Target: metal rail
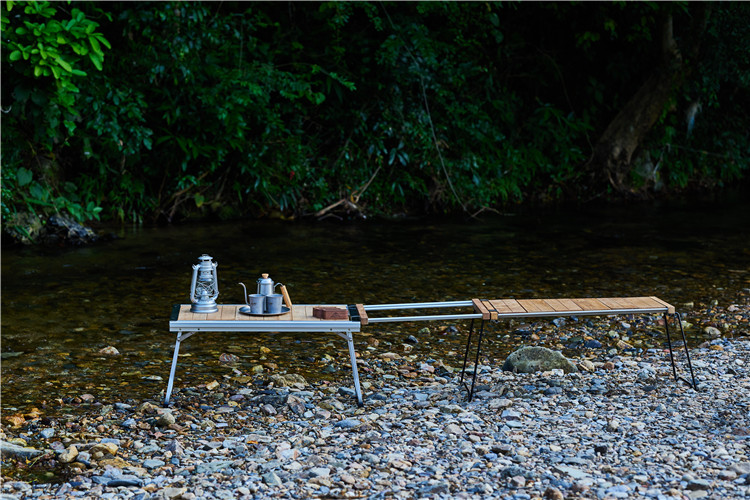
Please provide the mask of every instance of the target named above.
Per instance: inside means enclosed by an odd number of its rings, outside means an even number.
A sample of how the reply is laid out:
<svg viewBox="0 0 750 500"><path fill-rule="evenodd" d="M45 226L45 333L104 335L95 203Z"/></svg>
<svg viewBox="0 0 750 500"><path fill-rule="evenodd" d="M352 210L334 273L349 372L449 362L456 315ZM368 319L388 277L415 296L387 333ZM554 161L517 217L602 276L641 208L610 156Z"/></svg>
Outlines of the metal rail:
<svg viewBox="0 0 750 500"><path fill-rule="evenodd" d="M465 300L461 301L428 302L414 303L384 304L364 305L364 310L369 311L407 309L444 308L453 307L468 307L473 305L472 300Z"/></svg>
<svg viewBox="0 0 750 500"><path fill-rule="evenodd" d="M482 313L474 313L468 314L455 314L437 315L415 316L405 316L383 317L378 318L368 317L368 323L402 322L419 321L457 320L468 319L482 319Z"/></svg>
<svg viewBox="0 0 750 500"><path fill-rule="evenodd" d="M471 307L474 303L470 300L464 300L460 301L427 302L415 303L384 304L366 305L363 306L366 311L408 310L415 309L437 309L448 308ZM423 321L457 320L470 319L481 319L481 313L459 313L455 314L443 314L433 315L411 316L368 317L368 323L404 322Z"/></svg>

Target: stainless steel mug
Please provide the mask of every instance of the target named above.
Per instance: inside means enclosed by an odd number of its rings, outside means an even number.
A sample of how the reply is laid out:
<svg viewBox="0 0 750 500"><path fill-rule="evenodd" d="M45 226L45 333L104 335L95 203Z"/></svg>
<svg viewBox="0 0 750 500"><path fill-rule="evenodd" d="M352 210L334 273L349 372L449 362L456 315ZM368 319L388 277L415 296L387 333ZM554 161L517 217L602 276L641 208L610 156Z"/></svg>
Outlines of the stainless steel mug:
<svg viewBox="0 0 750 500"><path fill-rule="evenodd" d="M251 314L263 314L265 310L265 300L266 296L259 294L248 294L250 310Z"/></svg>
<svg viewBox="0 0 750 500"><path fill-rule="evenodd" d="M264 296L266 300L265 309L266 313L271 314L277 314L281 313L283 296L280 294L272 294Z"/></svg>

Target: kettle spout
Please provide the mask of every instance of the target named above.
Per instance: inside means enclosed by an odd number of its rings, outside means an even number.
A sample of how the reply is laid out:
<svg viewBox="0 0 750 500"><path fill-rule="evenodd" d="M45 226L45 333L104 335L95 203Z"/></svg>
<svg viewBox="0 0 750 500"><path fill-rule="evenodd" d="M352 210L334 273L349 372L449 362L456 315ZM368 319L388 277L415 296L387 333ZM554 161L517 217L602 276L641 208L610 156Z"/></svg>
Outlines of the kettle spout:
<svg viewBox="0 0 750 500"><path fill-rule="evenodd" d="M245 286L243 282L237 283L243 287L244 294L243 292L243 298L246 304L249 305L247 291Z"/></svg>

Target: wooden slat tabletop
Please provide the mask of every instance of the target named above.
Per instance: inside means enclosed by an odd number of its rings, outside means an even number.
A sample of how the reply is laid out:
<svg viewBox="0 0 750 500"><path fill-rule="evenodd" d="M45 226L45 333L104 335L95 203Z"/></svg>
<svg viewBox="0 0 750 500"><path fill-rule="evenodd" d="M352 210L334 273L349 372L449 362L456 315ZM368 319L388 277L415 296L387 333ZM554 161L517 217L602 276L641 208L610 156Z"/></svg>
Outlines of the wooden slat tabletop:
<svg viewBox="0 0 750 500"><path fill-rule="evenodd" d="M592 298L531 299L495 299L491 300L479 299L472 299L475 311L482 314L484 319L495 319L499 317L511 317L528 314L553 316L557 314L576 315L605 314L609 311L628 311L632 313L664 312L674 314L674 307L658 298L653 297L626 297Z"/></svg>
<svg viewBox="0 0 750 500"><path fill-rule="evenodd" d="M244 304L224 305L218 305L218 312L209 314L200 314L190 312L191 305L182 303L177 321L207 321L211 320L228 321L311 321L315 322L322 321L321 319L313 316L313 309L314 305L293 305L291 311L284 314L256 316L240 313L239 309L245 306ZM338 305L337 307L345 308L345 306Z"/></svg>

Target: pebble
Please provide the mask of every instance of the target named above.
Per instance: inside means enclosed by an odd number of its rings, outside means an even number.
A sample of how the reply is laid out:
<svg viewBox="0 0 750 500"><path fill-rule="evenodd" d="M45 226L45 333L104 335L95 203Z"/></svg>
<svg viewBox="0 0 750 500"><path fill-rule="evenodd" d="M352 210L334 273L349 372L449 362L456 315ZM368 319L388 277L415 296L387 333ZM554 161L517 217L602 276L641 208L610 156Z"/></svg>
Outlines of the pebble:
<svg viewBox="0 0 750 500"><path fill-rule="evenodd" d="M175 424L176 420L173 414L167 411L160 414L156 420L156 424L160 427L167 427L173 424Z"/></svg>
<svg viewBox="0 0 750 500"><path fill-rule="evenodd" d="M105 356L117 356L121 353L113 346L108 346L103 348L98 351L98 354Z"/></svg>
<svg viewBox="0 0 750 500"><path fill-rule="evenodd" d="M359 427L361 425L361 421L357 419L352 418L348 418L337 422L334 425L334 427L346 429L351 429Z"/></svg>
<svg viewBox="0 0 750 500"><path fill-rule="evenodd" d="M1 428L2 443L36 443L43 436L51 458L40 458L36 467L62 468L66 473L56 482L3 480L2 498L91 498L145 500L149 498L217 499L242 498L491 498L560 500L566 498L750 498L749 424L750 364L735 361L750 359L750 339L714 339L724 349L691 348L690 354L698 383L707 389L697 392L672 378L668 354L661 348L611 354L603 349L580 349L587 359L573 359L582 371L566 373L559 369L533 373L502 372L497 365L479 367L474 401L467 403L459 372L438 372L443 363L419 354L373 353L362 358L360 375L367 384L364 407L357 406L345 375L333 382L284 377L269 385L270 375L256 375L264 384L236 383L227 377L202 386L176 389L174 403L168 410L155 401L87 401L69 422L52 416ZM12 469L15 458L3 456L3 474ZM684 370L683 350L677 350L678 370ZM112 405L112 410L102 415L103 405ZM419 338L424 345L430 335Z"/></svg>

